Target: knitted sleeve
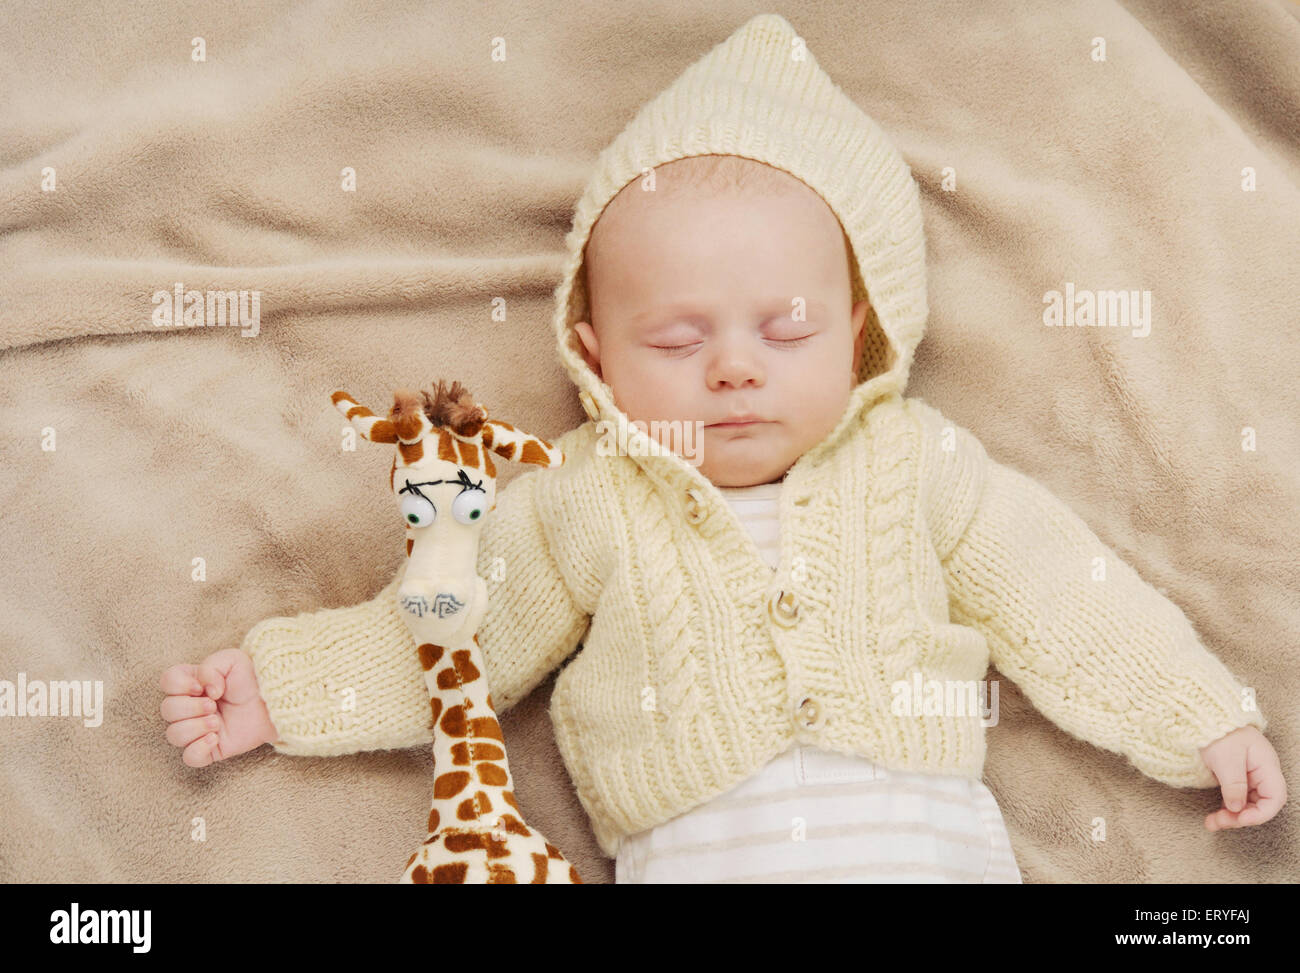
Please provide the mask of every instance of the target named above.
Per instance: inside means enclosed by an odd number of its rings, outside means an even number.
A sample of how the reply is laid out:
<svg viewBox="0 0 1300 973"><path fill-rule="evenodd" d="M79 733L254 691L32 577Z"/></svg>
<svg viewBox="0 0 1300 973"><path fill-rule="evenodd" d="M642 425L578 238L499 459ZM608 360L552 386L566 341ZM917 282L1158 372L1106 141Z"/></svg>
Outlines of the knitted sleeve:
<svg viewBox="0 0 1300 973"><path fill-rule="evenodd" d="M1100 541L1085 522L1036 480L990 459L976 438L926 405L921 407L921 476L949 593L951 622L972 626L985 636L994 666L1019 686L1038 709L1069 734L1128 758L1143 774L1177 787L1209 787L1218 784L1197 750L1241 726L1267 727L1250 694L1200 641L1185 614ZM945 452L939 438L944 435L954 448Z"/></svg>
<svg viewBox="0 0 1300 973"><path fill-rule="evenodd" d="M261 692L279 737L272 746L283 754L321 756L430 744L431 740L429 696L413 639L399 613L395 596L405 566L379 594L363 604L262 620L246 634L242 647L252 658ZM524 471L497 492L496 508L482 526L477 570L488 586L489 605L477 634L494 706L500 714L524 696L572 651L588 627L588 616L575 607L551 553L533 499L538 481L547 471Z"/></svg>

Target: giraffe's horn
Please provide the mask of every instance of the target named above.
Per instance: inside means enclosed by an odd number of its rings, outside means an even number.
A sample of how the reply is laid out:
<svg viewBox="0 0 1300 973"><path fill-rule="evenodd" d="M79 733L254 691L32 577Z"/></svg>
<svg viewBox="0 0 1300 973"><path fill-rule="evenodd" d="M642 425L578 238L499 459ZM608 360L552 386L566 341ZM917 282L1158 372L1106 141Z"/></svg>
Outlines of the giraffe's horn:
<svg viewBox="0 0 1300 973"><path fill-rule="evenodd" d="M497 421L487 420L482 431L482 441L486 447L506 459L522 463L529 463L545 467L557 467L563 464L565 458L562 450L542 439Z"/></svg>
<svg viewBox="0 0 1300 973"><path fill-rule="evenodd" d="M397 443L397 429L392 421L377 416L368 409L358 404L349 394L342 390L337 390L332 395L332 400L335 405L363 437L373 442L386 443Z"/></svg>

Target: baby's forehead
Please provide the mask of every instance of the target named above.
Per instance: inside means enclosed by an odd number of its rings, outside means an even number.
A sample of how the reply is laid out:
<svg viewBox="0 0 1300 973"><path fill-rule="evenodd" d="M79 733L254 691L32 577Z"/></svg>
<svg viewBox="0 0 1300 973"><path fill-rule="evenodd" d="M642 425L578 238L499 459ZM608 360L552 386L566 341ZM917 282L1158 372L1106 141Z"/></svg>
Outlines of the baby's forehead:
<svg viewBox="0 0 1300 973"><path fill-rule="evenodd" d="M770 197L775 194L802 193L817 195L805 183L785 171L744 157L724 155L704 155L679 159L656 167L646 174L630 181L612 199L596 222L597 227L609 216L627 214L630 219L638 210L635 201L652 202L656 199L673 198L713 198L724 194L737 197Z"/></svg>
<svg viewBox="0 0 1300 973"><path fill-rule="evenodd" d="M586 252L588 260L601 251L603 244L644 223L655 212L654 203L669 200L678 203L723 197L737 199L770 200L775 197L823 210L831 216L846 245L850 243L842 225L820 194L788 172L744 157L728 155L704 155L684 158L655 167L653 171L629 181L607 204L595 222L588 236Z"/></svg>
<svg viewBox="0 0 1300 973"><path fill-rule="evenodd" d="M626 248L617 241L635 242L637 231L654 215L654 202L668 199L682 203L725 196L737 199L771 200L775 194L798 205L816 208L828 215L827 227L834 226L842 242L851 278L854 272L854 258L852 244L842 224L820 194L790 173L744 157L724 155L706 155L681 159L655 167L653 173L633 179L619 191L601 213L588 236L581 272L590 288L593 266L599 265L602 253L616 260Z"/></svg>

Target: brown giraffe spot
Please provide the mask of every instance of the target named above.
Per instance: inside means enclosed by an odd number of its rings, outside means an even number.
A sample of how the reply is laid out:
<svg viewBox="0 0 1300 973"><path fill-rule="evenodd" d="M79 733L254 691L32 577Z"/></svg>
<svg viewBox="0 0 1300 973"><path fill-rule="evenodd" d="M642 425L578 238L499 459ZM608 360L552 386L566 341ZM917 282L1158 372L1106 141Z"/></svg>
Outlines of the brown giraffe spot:
<svg viewBox="0 0 1300 973"><path fill-rule="evenodd" d="M486 700L488 708L495 710L495 708L490 692L489 692Z"/></svg>
<svg viewBox="0 0 1300 973"><path fill-rule="evenodd" d="M509 431L516 431L516 427L509 423L503 420L495 420L496 425L499 427Z"/></svg>
<svg viewBox="0 0 1300 973"><path fill-rule="evenodd" d="M411 465L422 459L424 453L423 440L417 440L413 443L399 442L398 445L400 454L404 464Z"/></svg>
<svg viewBox="0 0 1300 973"><path fill-rule="evenodd" d="M501 825L507 832L524 836L531 836L531 832L522 821L512 815L501 815Z"/></svg>
<svg viewBox="0 0 1300 973"><path fill-rule="evenodd" d="M434 795L435 799L448 799L460 793L469 782L469 774L464 771L453 771L436 777L435 782Z"/></svg>
<svg viewBox="0 0 1300 973"><path fill-rule="evenodd" d="M434 870L432 884L465 884L468 865L465 861L437 866Z"/></svg>
<svg viewBox="0 0 1300 973"><path fill-rule="evenodd" d="M436 679L436 684L439 689L446 690L458 688L459 684L458 677L454 665L445 668L438 672Z"/></svg>
<svg viewBox="0 0 1300 973"><path fill-rule="evenodd" d="M481 440L484 446L489 449L493 447L493 441L494 433L493 428L494 422L488 422L483 427L481 433Z"/></svg>
<svg viewBox="0 0 1300 973"><path fill-rule="evenodd" d="M490 454L485 452L483 456L484 464L484 471L488 477L495 479L496 475L495 465Z"/></svg>
<svg viewBox="0 0 1300 973"><path fill-rule="evenodd" d="M512 791L504 791L502 795L503 799L523 815L516 801Z"/></svg>
<svg viewBox="0 0 1300 973"><path fill-rule="evenodd" d="M480 466L478 447L473 443L458 440L457 443L459 449L461 465L477 468Z"/></svg>
<svg viewBox="0 0 1300 973"><path fill-rule="evenodd" d="M549 842L545 842L545 846L549 857L557 859L562 859L563 857L557 848Z"/></svg>
<svg viewBox="0 0 1300 973"><path fill-rule="evenodd" d="M506 864L488 864L488 870L489 876L487 882L489 884L517 884L514 872Z"/></svg>
<svg viewBox="0 0 1300 973"><path fill-rule="evenodd" d="M427 831L431 835L438 831L440 820L440 816L439 811L435 808L431 808L429 813Z"/></svg>
<svg viewBox="0 0 1300 973"><path fill-rule="evenodd" d="M486 793L480 790L475 795L479 808L485 813L492 811L493 807Z"/></svg>
<svg viewBox="0 0 1300 973"><path fill-rule="evenodd" d="M473 753L476 760L501 760L505 759L505 751L500 747L492 743L476 742L472 744Z"/></svg>
<svg viewBox="0 0 1300 973"><path fill-rule="evenodd" d="M532 853L531 856L534 866L534 877L531 884L545 884L548 871L548 860L546 856L538 853Z"/></svg>
<svg viewBox="0 0 1300 973"><path fill-rule="evenodd" d="M430 697L431 718L429 724L431 730L437 725L438 719L442 709L443 704L441 699L436 697Z"/></svg>
<svg viewBox="0 0 1300 973"><path fill-rule="evenodd" d="M481 782L490 786L503 786L509 782L509 776L505 770L495 763L482 762L476 765L479 778Z"/></svg>
<svg viewBox="0 0 1300 973"><path fill-rule="evenodd" d="M490 858L496 858L505 857L510 854L506 840L498 837L495 834L489 833L484 836L487 844L487 856Z"/></svg>
<svg viewBox="0 0 1300 973"><path fill-rule="evenodd" d="M459 456L453 444L453 437L444 429L438 429L438 449L437 458L446 461L453 463L459 463Z"/></svg>
<svg viewBox="0 0 1300 973"><path fill-rule="evenodd" d="M406 864L406 868L409 868L416 858L418 853L413 853L408 860Z"/></svg>
<svg viewBox="0 0 1300 973"><path fill-rule="evenodd" d="M390 491L395 491L395 474L397 462L396 456L394 456L391 470L390 471ZM408 547L408 556L409 554L409 545Z"/></svg>
<svg viewBox="0 0 1300 973"><path fill-rule="evenodd" d="M453 765L458 766L467 766L470 762L470 748L468 742L461 741L455 744L450 749Z"/></svg>
<svg viewBox="0 0 1300 973"><path fill-rule="evenodd" d="M421 665L423 670L428 671L438 662L442 655L444 650L442 646L432 643L422 643L417 649Z"/></svg>
<svg viewBox="0 0 1300 973"><path fill-rule="evenodd" d="M350 420L355 417L359 417L363 418L373 416L374 413L362 406L353 402L353 405L347 410L346 417ZM333 400L337 406L339 400L347 398L346 396L339 396Z"/></svg>
<svg viewBox="0 0 1300 973"><path fill-rule="evenodd" d="M522 451L520 457L520 462L525 463L531 463L545 465L549 464L549 458L547 453L534 439L524 440Z"/></svg>
<svg viewBox="0 0 1300 973"><path fill-rule="evenodd" d="M482 833L465 830L450 831L446 834L444 844L449 852L458 853L464 853L472 850L483 849L487 843L486 837Z"/></svg>
<svg viewBox="0 0 1300 973"><path fill-rule="evenodd" d="M572 884L584 884L578 874L576 869L570 864L569 877Z"/></svg>
<svg viewBox="0 0 1300 973"><path fill-rule="evenodd" d="M472 736L493 739L504 742L499 724L494 716L473 718L472 723Z"/></svg>
<svg viewBox="0 0 1300 973"><path fill-rule="evenodd" d="M412 538L407 538L406 545L406 554L409 559L413 546L414 542Z"/></svg>
<svg viewBox="0 0 1300 973"><path fill-rule="evenodd" d="M385 419L380 419L371 426L368 437L370 441L377 443L394 443L398 442L397 430L393 423Z"/></svg>
<svg viewBox="0 0 1300 973"><path fill-rule="evenodd" d="M460 802L457 807L457 816L458 820L465 821L475 820L478 816L475 798L471 797Z"/></svg>
<svg viewBox="0 0 1300 973"><path fill-rule="evenodd" d="M440 721L439 726L443 733L451 737L467 737L468 728L463 707L459 705L447 708Z"/></svg>
<svg viewBox="0 0 1300 973"><path fill-rule="evenodd" d="M412 873L411 879L413 884L430 884L430 877L425 866L421 865L416 867Z"/></svg>
<svg viewBox="0 0 1300 973"><path fill-rule="evenodd" d="M452 654L453 663L462 686L468 684L480 678L481 673L471 660L471 654L469 650L455 650Z"/></svg>

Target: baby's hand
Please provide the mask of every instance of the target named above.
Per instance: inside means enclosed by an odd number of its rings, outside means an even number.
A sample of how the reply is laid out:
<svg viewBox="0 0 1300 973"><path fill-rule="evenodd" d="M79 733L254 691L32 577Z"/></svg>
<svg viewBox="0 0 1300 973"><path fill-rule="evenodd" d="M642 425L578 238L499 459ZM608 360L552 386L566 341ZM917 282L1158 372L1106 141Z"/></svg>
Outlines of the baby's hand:
<svg viewBox="0 0 1300 973"><path fill-rule="evenodd" d="M1237 729L1200 749L1202 758L1219 782L1225 806L1205 817L1204 826L1211 831L1262 824L1275 816L1286 801L1286 786L1275 751L1263 734L1252 725Z"/></svg>
<svg viewBox="0 0 1300 973"><path fill-rule="evenodd" d="M252 661L241 649L225 649L212 654L199 665L179 664L165 670L160 681L162 691L167 694L161 705L161 716L169 724L164 734L169 743L183 748L182 761L189 766L201 767L242 753L279 738L260 694Z"/></svg>

